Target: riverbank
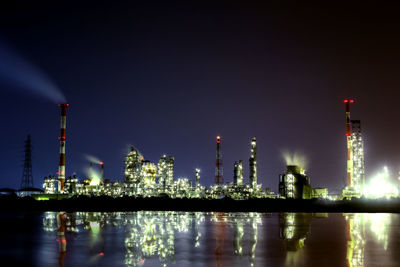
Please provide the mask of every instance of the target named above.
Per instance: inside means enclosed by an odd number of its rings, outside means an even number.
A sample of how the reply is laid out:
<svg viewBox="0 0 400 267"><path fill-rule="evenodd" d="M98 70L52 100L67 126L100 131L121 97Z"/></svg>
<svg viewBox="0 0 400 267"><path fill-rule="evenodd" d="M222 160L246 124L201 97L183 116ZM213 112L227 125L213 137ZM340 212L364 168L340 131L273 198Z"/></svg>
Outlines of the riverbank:
<svg viewBox="0 0 400 267"><path fill-rule="evenodd" d="M235 200L227 198L219 199L182 199L160 198L141 198L125 197L121 198L97 197L81 197L57 200L50 200L38 201L28 197L24 198L8 197L0 197L0 211L75 211L136 211L140 210L181 211L210 211L233 212L363 212L396 213L400 212L400 199L386 199L372 200L362 199L335 201L317 199L307 200L277 199L259 199Z"/></svg>

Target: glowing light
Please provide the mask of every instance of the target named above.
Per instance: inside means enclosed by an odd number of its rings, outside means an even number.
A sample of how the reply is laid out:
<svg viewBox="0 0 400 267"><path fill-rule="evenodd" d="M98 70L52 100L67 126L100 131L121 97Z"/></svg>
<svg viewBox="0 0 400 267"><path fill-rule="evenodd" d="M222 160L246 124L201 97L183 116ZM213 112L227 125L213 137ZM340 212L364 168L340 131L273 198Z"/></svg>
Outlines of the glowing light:
<svg viewBox="0 0 400 267"><path fill-rule="evenodd" d="M389 214L378 213L376 214L366 214L366 224L369 224L370 228L370 230L374 235L377 241L383 244L385 251L387 248L388 244L389 230L389 226L391 222L391 215Z"/></svg>
<svg viewBox="0 0 400 267"><path fill-rule="evenodd" d="M100 230L100 226L99 222L95 221L96 222L89 222L90 228L92 230L92 234L95 236L97 236L99 234Z"/></svg>
<svg viewBox="0 0 400 267"><path fill-rule="evenodd" d="M389 171L387 167L385 166L381 172L380 172L370 179L369 183L365 186L363 191L364 195L368 198L381 198L385 197L387 198L394 197L399 197L398 186L393 184L390 179L389 175Z"/></svg>
<svg viewBox="0 0 400 267"><path fill-rule="evenodd" d="M90 182L91 187L92 186L95 186L100 185L101 179L98 177L93 177Z"/></svg>

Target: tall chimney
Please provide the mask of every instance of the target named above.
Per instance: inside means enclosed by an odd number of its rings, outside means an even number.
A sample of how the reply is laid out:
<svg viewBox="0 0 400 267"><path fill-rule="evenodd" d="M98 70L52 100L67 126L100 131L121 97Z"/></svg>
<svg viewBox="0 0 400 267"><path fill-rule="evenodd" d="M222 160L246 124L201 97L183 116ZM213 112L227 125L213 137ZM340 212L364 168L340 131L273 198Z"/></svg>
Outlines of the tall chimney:
<svg viewBox="0 0 400 267"><path fill-rule="evenodd" d="M216 163L215 180L215 184L220 185L224 183L223 174L223 169L221 151L221 137L219 136L217 136L216 143Z"/></svg>
<svg viewBox="0 0 400 267"><path fill-rule="evenodd" d="M103 181L104 177L104 162L100 162L101 168L101 178Z"/></svg>
<svg viewBox="0 0 400 267"><path fill-rule="evenodd" d="M70 104L59 104L59 105L61 109L61 119L60 138L59 136L60 144L59 164L59 168L58 175L59 185L58 192L63 192L64 190L65 176L65 152L66 132L66 116L67 108Z"/></svg>
<svg viewBox="0 0 400 267"><path fill-rule="evenodd" d="M347 149L347 186L352 188L353 184L353 157L352 136L351 128L350 111L350 104L355 102L353 101L355 100L349 100L347 99L343 101L345 103L346 111L346 129Z"/></svg>
<svg viewBox="0 0 400 267"><path fill-rule="evenodd" d="M93 174L92 176L93 172L93 164L94 163L90 162L89 169L89 177L88 178L92 179L92 178Z"/></svg>

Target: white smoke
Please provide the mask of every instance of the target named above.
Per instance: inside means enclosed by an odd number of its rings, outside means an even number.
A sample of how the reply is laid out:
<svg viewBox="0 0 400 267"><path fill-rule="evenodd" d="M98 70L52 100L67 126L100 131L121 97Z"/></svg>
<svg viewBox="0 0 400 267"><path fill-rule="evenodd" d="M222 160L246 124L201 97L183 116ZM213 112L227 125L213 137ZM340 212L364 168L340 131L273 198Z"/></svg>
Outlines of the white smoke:
<svg viewBox="0 0 400 267"><path fill-rule="evenodd" d="M96 157L91 155L86 154L85 153L84 158L90 162L94 163L95 164L100 164L102 161Z"/></svg>
<svg viewBox="0 0 400 267"><path fill-rule="evenodd" d="M102 181L100 172L99 172L93 168L88 168L90 167L86 168L85 169L84 171L88 178L90 178L90 185L99 185L101 181Z"/></svg>
<svg viewBox="0 0 400 267"><path fill-rule="evenodd" d="M2 84L1 88L11 88L21 90L22 93L30 93L35 95L44 97L56 103L66 103L66 99L61 91L53 82L49 77L36 66L5 45L4 43L0 41L0 83Z"/></svg>
<svg viewBox="0 0 400 267"><path fill-rule="evenodd" d="M307 160L306 156L298 152L296 152L282 151L282 155L285 161L286 165L295 165L300 167L304 169L306 169L308 164L308 160Z"/></svg>

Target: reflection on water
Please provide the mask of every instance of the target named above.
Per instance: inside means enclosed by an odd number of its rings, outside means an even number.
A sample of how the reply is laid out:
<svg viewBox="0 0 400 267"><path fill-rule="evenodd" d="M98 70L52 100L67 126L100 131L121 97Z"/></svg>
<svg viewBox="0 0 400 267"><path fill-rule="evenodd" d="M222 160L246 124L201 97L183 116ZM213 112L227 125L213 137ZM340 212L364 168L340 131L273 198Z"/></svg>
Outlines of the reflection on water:
<svg viewBox="0 0 400 267"><path fill-rule="evenodd" d="M205 219L203 213L193 213L195 214L172 212L138 212L129 214L123 213L116 213L122 218L122 223L126 226L125 247L126 251L125 258L125 263L129 266L142 266L145 262L145 258L157 255L160 263L165 266L169 263L175 263L174 254L175 256L175 249L174 236L176 232L188 232L190 228L194 226L195 237L194 244L195 247L199 246L199 240L201 235L198 229L198 225Z"/></svg>
<svg viewBox="0 0 400 267"><path fill-rule="evenodd" d="M52 236L58 244L58 264L63 267L66 260L70 263L80 262L73 259L78 255L70 252L70 247L75 251L80 247L80 253L88 252L87 259L89 265L97 263L110 264L111 258L106 259L106 255L121 251L124 255L118 259L112 258L113 265L118 266L164 266L178 264L198 263L202 266L265 266L269 259L276 257L274 264L289 266L301 265L316 266L322 264L309 255L316 253L325 253L315 242L332 242L331 237L311 233L314 225L318 234L319 229L325 229L320 233L328 233L330 229L326 229L318 226L333 221L332 228L344 234L333 237L337 240L337 248L332 247L332 251L337 250L338 255L343 251L343 259L336 259L338 265L353 267L364 266L366 261L366 248L369 240L379 245L377 249L384 251L388 250L390 226L395 215L391 214L342 214L288 213L272 214L250 213L224 213L141 211L137 212L83 212L70 213L60 212L46 212L43 217L43 230ZM275 248L280 249L272 255L268 254ZM323 264L334 266L329 261Z"/></svg>
<svg viewBox="0 0 400 267"><path fill-rule="evenodd" d="M344 214L346 221L346 227L347 249L347 253L346 258L347 262L347 266L352 267L357 267L364 266L364 255L365 239L364 241L365 235L365 230L363 222L363 214Z"/></svg>
<svg viewBox="0 0 400 267"><path fill-rule="evenodd" d="M346 220L347 240L347 266L352 267L357 267L364 266L364 259L366 240L365 242L366 234L366 229L374 236L374 240L382 246L385 251L388 247L389 230L389 226L391 223L392 214L359 214L343 214Z"/></svg>

